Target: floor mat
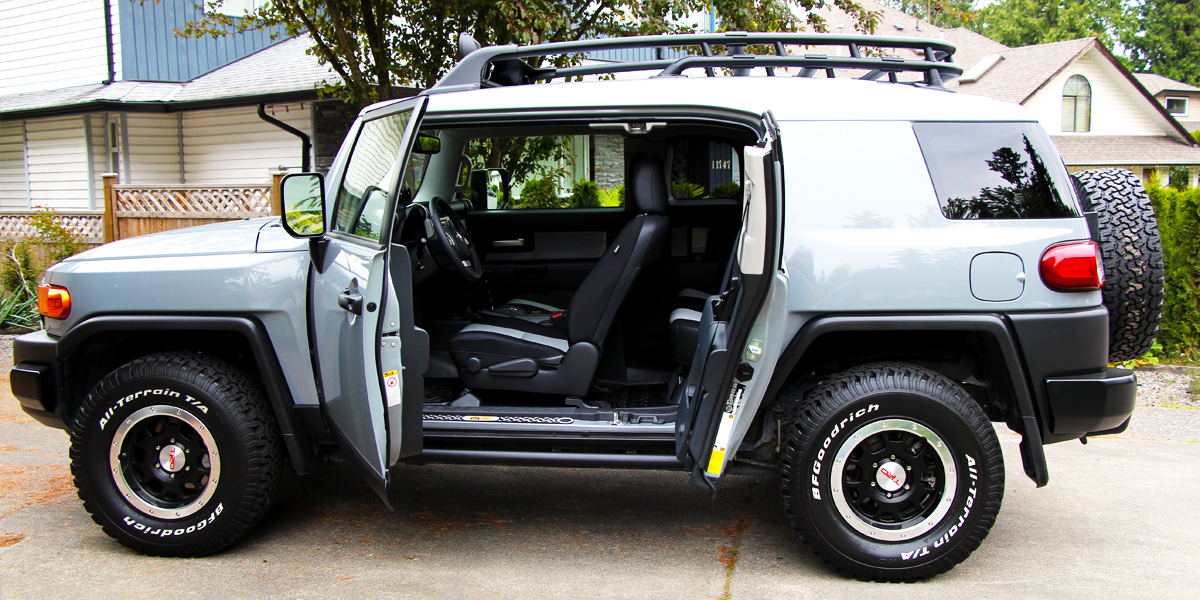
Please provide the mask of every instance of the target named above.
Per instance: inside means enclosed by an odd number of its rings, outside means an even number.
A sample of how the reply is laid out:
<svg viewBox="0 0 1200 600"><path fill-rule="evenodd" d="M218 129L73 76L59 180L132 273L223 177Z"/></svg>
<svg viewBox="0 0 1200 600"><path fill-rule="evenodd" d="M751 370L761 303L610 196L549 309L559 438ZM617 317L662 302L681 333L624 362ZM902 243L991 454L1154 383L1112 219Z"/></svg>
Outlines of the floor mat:
<svg viewBox="0 0 1200 600"><path fill-rule="evenodd" d="M607 392L594 391L584 400L590 405L594 405L599 402L606 402L614 408L642 408L667 405L666 396L667 388L666 384L649 384L645 385L632 385L620 387L613 391Z"/></svg>
<svg viewBox="0 0 1200 600"><path fill-rule="evenodd" d="M443 404L451 402L460 396L464 389L460 381L456 379L440 379L426 378L424 384L424 403L429 404Z"/></svg>

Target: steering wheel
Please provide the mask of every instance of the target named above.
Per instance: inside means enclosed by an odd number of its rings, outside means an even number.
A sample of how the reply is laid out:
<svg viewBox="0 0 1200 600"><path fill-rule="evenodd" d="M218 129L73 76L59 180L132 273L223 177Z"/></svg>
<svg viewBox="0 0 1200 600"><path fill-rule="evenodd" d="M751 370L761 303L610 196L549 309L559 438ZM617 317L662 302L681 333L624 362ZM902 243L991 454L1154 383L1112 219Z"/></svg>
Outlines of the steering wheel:
<svg viewBox="0 0 1200 600"><path fill-rule="evenodd" d="M442 253L462 276L469 282L478 282L482 277L482 265L474 245L464 225L447 202L438 196L430 201L430 219Z"/></svg>

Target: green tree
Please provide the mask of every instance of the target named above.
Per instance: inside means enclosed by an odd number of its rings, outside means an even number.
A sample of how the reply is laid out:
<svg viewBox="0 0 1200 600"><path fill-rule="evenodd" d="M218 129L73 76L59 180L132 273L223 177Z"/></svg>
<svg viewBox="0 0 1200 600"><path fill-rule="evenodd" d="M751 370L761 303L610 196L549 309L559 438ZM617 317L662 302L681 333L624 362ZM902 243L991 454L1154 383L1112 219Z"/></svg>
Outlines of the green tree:
<svg viewBox="0 0 1200 600"><path fill-rule="evenodd" d="M1152 72L1193 85L1200 86L1200 0L1139 0L1131 9L1137 20L1137 27L1122 37L1122 42L1129 52L1128 65L1135 70Z"/></svg>
<svg viewBox="0 0 1200 600"><path fill-rule="evenodd" d="M200 19L175 32L183 37L221 36L253 29L264 30L281 25L289 36L309 32L313 44L309 51L341 77L341 83L326 89L359 104L409 95L405 87L427 88L435 83L456 61L458 32L468 32L482 44L527 44L624 35L687 32L686 16L702 10L714 10L722 29L764 31L825 30L824 21L815 11L834 5L855 16L864 30L873 31L876 17L853 0L273 0L261 8L234 19L216 11L226 0L200 0L206 9ZM555 67L579 61L579 56L555 57ZM803 21L794 9L807 11Z"/></svg>
<svg viewBox="0 0 1200 600"><path fill-rule="evenodd" d="M1001 0L980 8L977 12L978 18L968 24L969 28L1005 45L1015 47L1069 40L1092 36L1097 37L1106 47L1113 48L1115 32L1124 30L1133 24L1122 0Z"/></svg>

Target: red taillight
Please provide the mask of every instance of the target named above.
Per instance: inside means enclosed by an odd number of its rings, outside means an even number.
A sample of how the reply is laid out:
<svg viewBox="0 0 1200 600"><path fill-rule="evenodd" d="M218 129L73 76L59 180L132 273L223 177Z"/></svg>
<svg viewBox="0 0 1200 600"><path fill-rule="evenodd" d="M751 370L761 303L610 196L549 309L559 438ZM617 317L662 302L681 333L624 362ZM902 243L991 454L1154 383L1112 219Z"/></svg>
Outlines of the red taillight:
<svg viewBox="0 0 1200 600"><path fill-rule="evenodd" d="M55 286L43 283L38 286L38 304L40 314L48 317L61 319L65 318L69 315L71 307L71 298L67 289L60 286Z"/></svg>
<svg viewBox="0 0 1200 600"><path fill-rule="evenodd" d="M1103 263L1099 245L1092 241L1073 242L1052 246L1043 253L1040 263L1041 277L1048 287L1058 291L1092 291L1102 289L1105 283Z"/></svg>

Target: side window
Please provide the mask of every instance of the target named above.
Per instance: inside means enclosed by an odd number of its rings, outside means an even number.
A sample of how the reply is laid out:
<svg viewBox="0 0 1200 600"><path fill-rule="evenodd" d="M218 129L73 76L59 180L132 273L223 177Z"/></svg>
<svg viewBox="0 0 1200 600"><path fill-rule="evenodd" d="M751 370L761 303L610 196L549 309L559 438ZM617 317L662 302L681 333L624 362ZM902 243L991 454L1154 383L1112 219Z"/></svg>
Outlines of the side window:
<svg viewBox="0 0 1200 600"><path fill-rule="evenodd" d="M333 230L375 240L379 239L384 221L386 204L400 175L399 171L402 167L403 154L401 146L406 126L411 116L411 110L379 118L364 123L355 143L343 181L337 194L334 215ZM411 186L416 184L411 168L406 170L402 185ZM423 173L423 164L419 166Z"/></svg>
<svg viewBox="0 0 1200 600"><path fill-rule="evenodd" d="M480 138L469 141L465 151L474 169L505 169L509 177L509 197L505 197L502 178L493 172L488 179L486 202L472 201L478 209L537 209L618 208L624 206L624 185L625 173L624 138L618 135L573 135L569 136L543 136Z"/></svg>
<svg viewBox="0 0 1200 600"><path fill-rule="evenodd" d="M943 214L948 219L1026 219L1079 217L1073 201L1069 176L1049 137L1036 123L948 123L914 123L913 127L935 188Z"/></svg>
<svg viewBox="0 0 1200 600"><path fill-rule="evenodd" d="M743 175L740 151L726 143L704 139L692 139L675 142L673 146L671 172L673 197L678 200L695 199L740 199Z"/></svg>

